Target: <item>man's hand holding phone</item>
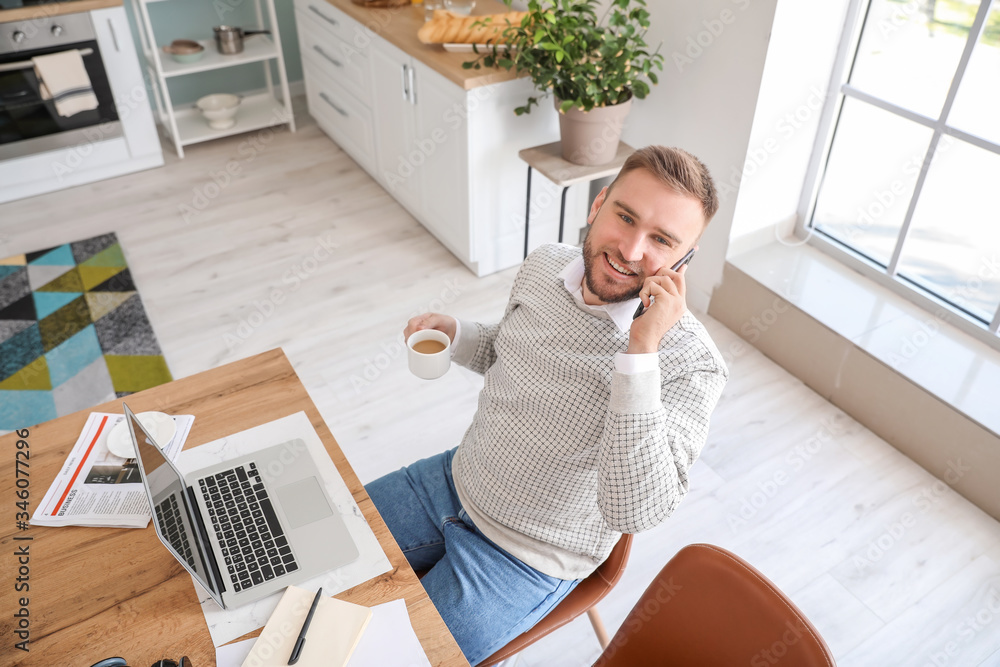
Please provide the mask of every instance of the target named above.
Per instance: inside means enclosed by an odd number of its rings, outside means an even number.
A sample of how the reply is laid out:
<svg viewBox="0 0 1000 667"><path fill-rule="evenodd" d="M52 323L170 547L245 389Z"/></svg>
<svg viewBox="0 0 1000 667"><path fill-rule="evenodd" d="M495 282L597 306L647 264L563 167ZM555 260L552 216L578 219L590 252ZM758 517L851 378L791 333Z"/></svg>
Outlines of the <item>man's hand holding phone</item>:
<svg viewBox="0 0 1000 667"><path fill-rule="evenodd" d="M636 312L630 330L630 338L627 353L650 353L657 352L660 341L669 329L680 319L686 308L686 287L685 276L687 265L697 248L696 246L671 268L664 267L654 275L646 278L639 295L642 302Z"/></svg>

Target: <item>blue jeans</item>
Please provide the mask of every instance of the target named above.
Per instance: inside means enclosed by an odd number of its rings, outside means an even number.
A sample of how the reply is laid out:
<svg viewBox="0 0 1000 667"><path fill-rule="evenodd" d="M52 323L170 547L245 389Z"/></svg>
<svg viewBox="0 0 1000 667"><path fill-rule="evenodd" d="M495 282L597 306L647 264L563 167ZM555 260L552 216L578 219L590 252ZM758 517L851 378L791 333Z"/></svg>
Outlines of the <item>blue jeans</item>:
<svg viewBox="0 0 1000 667"><path fill-rule="evenodd" d="M368 484L366 489L413 570L429 570L421 582L468 661L475 666L531 627L556 606L577 584L579 580L563 580L539 572L498 547L475 527L458 499L451 472L454 449L398 470Z"/></svg>

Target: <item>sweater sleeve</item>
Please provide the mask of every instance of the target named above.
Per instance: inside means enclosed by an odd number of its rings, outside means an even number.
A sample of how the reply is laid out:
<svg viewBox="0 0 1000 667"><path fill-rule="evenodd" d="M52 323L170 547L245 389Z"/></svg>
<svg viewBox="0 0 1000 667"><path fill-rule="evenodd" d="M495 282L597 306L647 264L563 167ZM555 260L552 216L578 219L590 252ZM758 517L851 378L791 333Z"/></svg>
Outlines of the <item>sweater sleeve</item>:
<svg viewBox="0 0 1000 667"><path fill-rule="evenodd" d="M610 406L599 446L598 467L598 507L609 527L617 532L634 533L653 528L671 515L689 489L688 470L699 455L707 437L710 416L723 390L728 374L724 366L707 353L696 362L681 365L665 364L673 372L661 379L661 369L634 374L613 372Z"/></svg>
<svg viewBox="0 0 1000 667"><path fill-rule="evenodd" d="M475 322L460 320L460 326L461 334L458 338L452 357L452 361L483 375L496 360L496 352L493 344L499 331L500 324L486 325Z"/></svg>
<svg viewBox="0 0 1000 667"><path fill-rule="evenodd" d="M505 311L499 323L487 325L472 321L460 320L459 327L461 334L457 339L452 356L452 361L480 374L484 374L493 364L496 360L497 356L494 344L502 324L507 319L517 306L517 295L525 281L526 261L516 275Z"/></svg>

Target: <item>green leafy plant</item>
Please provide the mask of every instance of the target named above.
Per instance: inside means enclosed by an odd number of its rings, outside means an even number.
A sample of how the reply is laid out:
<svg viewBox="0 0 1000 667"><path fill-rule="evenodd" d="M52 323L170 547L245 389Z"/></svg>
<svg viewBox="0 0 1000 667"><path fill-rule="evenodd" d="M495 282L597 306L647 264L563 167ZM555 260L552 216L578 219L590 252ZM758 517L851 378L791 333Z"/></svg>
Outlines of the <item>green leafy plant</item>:
<svg viewBox="0 0 1000 667"><path fill-rule="evenodd" d="M537 89L558 98L561 112L573 107L586 111L625 102L633 96L642 100L649 92L649 83L657 84L655 69L662 70L663 57L658 50L650 54L644 39L650 23L644 0L614 0L599 20L596 12L601 0L529 0L527 14L519 25L509 25L498 40L492 40L477 60L463 63L464 68L498 67L530 76ZM540 100L530 96L526 105L515 109L518 115L528 113ZM512 0L503 0L509 8Z"/></svg>

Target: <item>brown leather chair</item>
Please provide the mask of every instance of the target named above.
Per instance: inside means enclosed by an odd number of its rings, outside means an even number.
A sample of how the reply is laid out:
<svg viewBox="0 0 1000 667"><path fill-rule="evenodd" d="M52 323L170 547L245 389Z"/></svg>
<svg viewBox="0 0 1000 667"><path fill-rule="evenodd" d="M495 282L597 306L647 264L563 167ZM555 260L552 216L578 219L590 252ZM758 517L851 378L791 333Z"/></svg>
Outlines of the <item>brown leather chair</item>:
<svg viewBox="0 0 1000 667"><path fill-rule="evenodd" d="M752 566L727 550L709 544L696 544L685 547L672 558L648 587L593 667L636 667L667 664L679 666L729 667L733 665L768 666L777 663L799 667L834 667L835 661L830 650L814 627L794 604L771 582Z"/></svg>
<svg viewBox="0 0 1000 667"><path fill-rule="evenodd" d="M608 635L598 614L595 605L607 595L621 577L628 559L633 535L624 533L607 559L588 577L582 581L547 615L533 627L512 640L505 646L481 663L479 667L489 667L516 654L531 644L587 612L602 647L608 646Z"/></svg>

